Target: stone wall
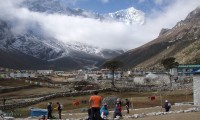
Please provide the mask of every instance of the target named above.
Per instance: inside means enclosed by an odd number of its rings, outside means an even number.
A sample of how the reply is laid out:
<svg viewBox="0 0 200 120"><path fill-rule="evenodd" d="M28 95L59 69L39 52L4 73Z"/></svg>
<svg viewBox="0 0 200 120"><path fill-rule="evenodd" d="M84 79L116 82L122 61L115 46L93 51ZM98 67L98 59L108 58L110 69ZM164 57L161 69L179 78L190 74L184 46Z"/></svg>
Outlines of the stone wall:
<svg viewBox="0 0 200 120"><path fill-rule="evenodd" d="M41 102L49 100L55 98L62 97L79 96L87 95L91 95L94 90L86 90L88 91L71 92L61 92L49 94L38 95L24 96L26 97L9 98L12 99L22 99L22 101L24 102L18 102L10 104L6 104L5 106L0 106L0 110L6 110L10 109L19 108L30 106ZM164 86L145 86L139 85L141 86L124 87L123 87L116 89L112 89L110 88L100 89L96 91L102 92L113 91L118 92L133 91L137 92L152 91L156 91L160 90L165 91L165 90L169 90L173 89L169 86L168 85ZM196 105L200 105L200 101L199 103L200 97L200 92L195 92L194 98L196 103ZM200 91L200 84L200 79L198 80L194 80L194 86L195 90ZM27 101L23 100L23 99L27 99L27 98L31 99ZM190 87L193 85L189 85ZM195 83L198 82L199 82L199 83Z"/></svg>
<svg viewBox="0 0 200 120"><path fill-rule="evenodd" d="M199 106L200 106L200 76L197 76L193 77L193 93L194 101L194 105Z"/></svg>
<svg viewBox="0 0 200 120"><path fill-rule="evenodd" d="M163 91L174 90L187 89L185 88L192 90L193 88L193 84L191 83L185 84L173 83L173 84L171 87L168 83L168 85L157 86L153 85L136 85L129 87L119 87L119 90L129 91L140 92L144 92L148 91L146 92L153 91L161 91L159 90Z"/></svg>
<svg viewBox="0 0 200 120"><path fill-rule="evenodd" d="M25 107L29 106L45 101L55 98L64 97L77 96L90 95L96 90L88 90L88 91L72 92L68 93L70 92L62 92L50 94L42 97L37 98L39 99L35 99L28 101L22 102L10 104L4 105L6 106L1 105L0 108L0 110L7 110L12 109ZM112 91L110 90L112 89L100 89L96 91L103 92ZM36 98L38 95L34 96L31 97ZM24 97L20 98L23 99L23 98Z"/></svg>

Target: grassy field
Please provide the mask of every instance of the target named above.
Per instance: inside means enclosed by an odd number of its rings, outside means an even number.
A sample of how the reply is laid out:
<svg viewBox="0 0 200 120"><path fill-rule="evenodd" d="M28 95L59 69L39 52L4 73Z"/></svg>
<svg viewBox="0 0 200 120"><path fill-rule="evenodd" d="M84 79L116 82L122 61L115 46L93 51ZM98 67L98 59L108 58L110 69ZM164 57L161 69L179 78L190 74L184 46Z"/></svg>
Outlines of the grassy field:
<svg viewBox="0 0 200 120"><path fill-rule="evenodd" d="M59 88L54 88L40 87L32 87L34 88L24 89L23 89L16 91L5 93L0 94L0 97L6 97L4 98L11 97L20 97L33 95L37 95L46 94L58 92L63 92L63 90Z"/></svg>
<svg viewBox="0 0 200 120"><path fill-rule="evenodd" d="M126 98L128 98L132 104L134 109L141 108L153 107L157 106L161 106L161 101L162 99L162 104L164 104L164 100L167 99L173 104L175 103L182 102L192 102L193 100L193 98L192 91L187 91L187 94L185 94L185 90L179 90L175 91L165 91L161 93L162 98L161 100L160 93L154 92L127 92L121 93L117 92L113 92L99 93L103 98L106 97L116 96L117 97L122 98L123 101ZM47 105L47 104L49 101L53 102L53 107L56 107L56 102L59 102L63 104L64 106L64 110L62 111L69 113L80 113L89 108L88 103L90 95L85 95L87 96L71 97L62 97L53 99L33 105L29 107L17 109L15 111L20 114L24 117L26 117L30 115L30 111L29 109L30 107L46 109ZM74 100L80 100L78 101L84 100L88 101L87 102L86 104L81 104L81 101L80 103L77 107L72 104ZM148 98L151 96L156 96L156 100L152 101ZM113 110L114 109L110 107L109 110ZM31 91L33 92L34 90L30 90L29 92L31 93ZM37 90L42 92L41 88L40 90ZM12 111L8 111L6 112L10 112ZM56 111L57 110L53 111L56 112Z"/></svg>
<svg viewBox="0 0 200 120"><path fill-rule="evenodd" d="M99 93L103 98L108 97L117 97L122 99L123 100L127 98L129 99L132 105L133 109L150 107L161 106L161 102L163 105L165 99L169 100L172 104L180 102L192 102L193 100L193 94L191 90L175 90L177 91L172 91L152 92L113 92ZM85 113L86 115L86 111L82 111L85 110L89 108L88 102L90 95L85 95L87 96L71 97L61 97L53 99L33 105L25 108L21 108L13 110L5 111L8 113L17 113L13 115L16 117L28 117L30 114L30 108L34 107L35 108L39 108L46 109L47 105L49 101L53 102L53 107L57 106L56 105L56 102L61 102L64 106L63 114L64 113ZM48 94L48 93L63 92L63 90L59 88L55 88L37 87L33 87L35 88L26 89L5 93L0 94L0 97L22 97L31 95ZM14 87L28 85L27 83L26 83L22 80L1 80L0 82L0 86L10 86ZM75 106L72 104L74 100L76 100L80 101L79 105ZM153 101L150 100L149 96L156 96L156 99ZM87 101L86 105L81 103L82 100L86 100ZM108 106L110 111L114 109L110 106ZM56 110L53 112L56 113Z"/></svg>
<svg viewBox="0 0 200 120"><path fill-rule="evenodd" d="M1 79L0 82L0 86L4 87L8 86L6 87L16 87L30 85L27 83L25 83L25 80L11 79Z"/></svg>

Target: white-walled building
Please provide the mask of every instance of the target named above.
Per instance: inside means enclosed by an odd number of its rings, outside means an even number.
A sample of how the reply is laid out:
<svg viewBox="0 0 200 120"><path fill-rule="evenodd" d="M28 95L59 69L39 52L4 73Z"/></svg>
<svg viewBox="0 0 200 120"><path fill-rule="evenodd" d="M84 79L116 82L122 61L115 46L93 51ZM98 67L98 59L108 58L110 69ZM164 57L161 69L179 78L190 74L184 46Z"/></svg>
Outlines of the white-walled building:
<svg viewBox="0 0 200 120"><path fill-rule="evenodd" d="M0 78L9 78L9 74L5 72L1 72L0 74Z"/></svg>
<svg viewBox="0 0 200 120"><path fill-rule="evenodd" d="M137 69L133 71L132 74L137 75L145 75L146 74L145 71L139 70L137 70Z"/></svg>
<svg viewBox="0 0 200 120"><path fill-rule="evenodd" d="M27 71L29 72L25 71L18 71L16 72L10 72L9 76L12 78L36 78L36 76L35 72L31 72Z"/></svg>
<svg viewBox="0 0 200 120"><path fill-rule="evenodd" d="M103 79L109 79L113 78L113 76L112 72L108 71L107 72L103 72L102 75ZM114 78L116 79L120 79L121 77L121 73L118 71L117 70L114 74Z"/></svg>
<svg viewBox="0 0 200 120"><path fill-rule="evenodd" d="M59 75L61 75L65 73L65 71L54 71L54 74Z"/></svg>
<svg viewBox="0 0 200 120"><path fill-rule="evenodd" d="M86 73L84 78L85 80L92 79L97 79L100 75L101 77L101 75L94 73Z"/></svg>
<svg viewBox="0 0 200 120"><path fill-rule="evenodd" d="M48 75L53 74L53 70L37 70L37 73L41 75Z"/></svg>

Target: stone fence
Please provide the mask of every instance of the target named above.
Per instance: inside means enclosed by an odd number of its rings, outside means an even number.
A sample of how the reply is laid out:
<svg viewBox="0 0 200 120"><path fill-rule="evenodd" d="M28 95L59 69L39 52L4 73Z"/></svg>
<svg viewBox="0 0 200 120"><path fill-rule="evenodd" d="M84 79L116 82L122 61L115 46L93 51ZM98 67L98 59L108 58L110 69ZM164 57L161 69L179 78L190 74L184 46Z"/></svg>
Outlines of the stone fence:
<svg viewBox="0 0 200 120"><path fill-rule="evenodd" d="M192 90L193 88L193 87L192 83L181 85L183 84L179 84L175 83L171 86L168 84L160 86L150 85L134 85L130 87L130 86L123 87L122 85L122 87L118 86L119 89L117 90L122 91L130 91L139 92L143 92L158 91L163 91L176 90L185 89Z"/></svg>
<svg viewBox="0 0 200 120"><path fill-rule="evenodd" d="M41 82L40 82L29 80L25 80L25 82L31 84L29 85L33 85L45 87L59 88L63 85L61 84L56 83L58 84L55 83L52 83L48 81L49 82L43 82L45 81Z"/></svg>
<svg viewBox="0 0 200 120"><path fill-rule="evenodd" d="M196 112L200 112L200 109L197 107L191 107L193 108L189 108L185 110L178 110L166 112L159 112L161 111L157 112L145 113L140 114L128 115L124 116L125 119L135 119L151 116L158 116L165 115L174 114L185 113ZM113 119L116 120L120 120L118 119Z"/></svg>
<svg viewBox="0 0 200 120"><path fill-rule="evenodd" d="M41 97L39 97L39 98L27 101L20 102L11 104L7 104L3 106L3 105L0 106L0 110L8 110L12 109L25 107L29 106L45 101L55 98L64 97L76 96L91 95L92 93L93 92L97 90L88 90L88 91L72 92L68 93L70 92L64 92L54 93ZM106 89L100 89L96 91L103 92L112 91L112 89L108 88ZM35 98L39 95L34 95L36 96L31 96L34 98Z"/></svg>
<svg viewBox="0 0 200 120"><path fill-rule="evenodd" d="M21 102L16 102L12 104L7 104L4 106L0 106L0 110L6 110L10 109L19 108L30 106L41 102L49 100L54 98L63 97L78 96L87 95L91 95L92 92L96 90L88 90L88 91L70 92L61 92L48 94L38 95L34 95L23 97L7 98L10 99L23 99L30 98L31 99L29 100L27 101L22 100ZM169 85L161 86L147 86L143 85L128 87L120 87L117 89L106 88L97 90L97 91L101 92L114 91L118 92L131 91L139 92L150 91L155 91L162 90L160 91L170 90L174 90L174 88L173 87L177 88L177 89L181 87L181 88L185 88L192 89L192 85L188 84L183 86L176 85L178 86L174 86L170 87ZM25 87L29 87L31 86L27 86ZM35 98L33 99L32 100L31 98ZM14 90L9 90L12 91Z"/></svg>
<svg viewBox="0 0 200 120"><path fill-rule="evenodd" d="M61 88L62 84L55 84L47 82L37 82L29 80L25 80L26 83L29 83L29 85L16 87L12 87L0 88L0 93L3 93L15 91L23 89L29 89L27 88L37 87L35 86L40 87L46 87L57 88Z"/></svg>
<svg viewBox="0 0 200 120"><path fill-rule="evenodd" d="M26 86L14 87L2 88L0 89L0 93L12 92L15 91L23 89L31 88L37 86L35 85L28 85Z"/></svg>

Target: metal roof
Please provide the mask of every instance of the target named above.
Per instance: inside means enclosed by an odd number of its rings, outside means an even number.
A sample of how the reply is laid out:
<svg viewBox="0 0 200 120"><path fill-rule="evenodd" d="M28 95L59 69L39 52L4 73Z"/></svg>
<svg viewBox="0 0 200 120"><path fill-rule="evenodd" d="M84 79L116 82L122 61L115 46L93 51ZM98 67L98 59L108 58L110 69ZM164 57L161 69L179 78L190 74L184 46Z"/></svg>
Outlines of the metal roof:
<svg viewBox="0 0 200 120"><path fill-rule="evenodd" d="M178 68L196 68L200 67L200 65L178 65Z"/></svg>
<svg viewBox="0 0 200 120"><path fill-rule="evenodd" d="M192 73L195 74L200 74L200 67L198 68L193 70Z"/></svg>

